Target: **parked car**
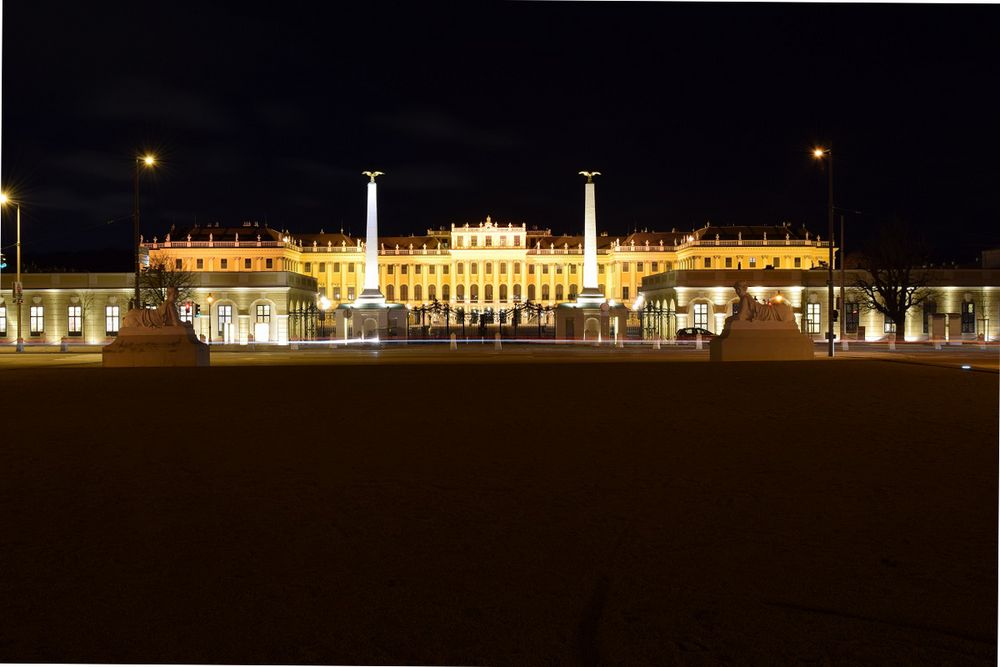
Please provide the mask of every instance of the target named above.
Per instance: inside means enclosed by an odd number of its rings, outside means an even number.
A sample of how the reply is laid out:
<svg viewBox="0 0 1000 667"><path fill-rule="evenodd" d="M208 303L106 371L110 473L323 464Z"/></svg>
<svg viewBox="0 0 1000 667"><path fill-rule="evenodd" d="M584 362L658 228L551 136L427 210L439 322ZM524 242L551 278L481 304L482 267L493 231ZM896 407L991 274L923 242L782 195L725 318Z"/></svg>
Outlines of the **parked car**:
<svg viewBox="0 0 1000 667"><path fill-rule="evenodd" d="M690 328L683 328L678 330L676 336L677 340L695 340L698 334L700 333L703 340L708 340L716 336L711 332L702 328L688 327Z"/></svg>

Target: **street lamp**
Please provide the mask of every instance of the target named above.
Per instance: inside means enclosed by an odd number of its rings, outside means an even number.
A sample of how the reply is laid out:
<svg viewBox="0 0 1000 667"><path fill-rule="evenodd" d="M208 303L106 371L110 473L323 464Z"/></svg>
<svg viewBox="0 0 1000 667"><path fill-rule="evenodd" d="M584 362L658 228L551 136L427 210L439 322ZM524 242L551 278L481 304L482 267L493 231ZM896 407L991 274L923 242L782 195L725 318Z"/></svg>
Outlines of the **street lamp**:
<svg viewBox="0 0 1000 667"><path fill-rule="evenodd" d="M20 207L19 203L13 202L6 193L0 193L0 206L5 206L12 203L16 208L16 280L12 289L12 294L17 307L17 329L16 352L24 352L24 343L22 325L22 313L23 293L20 274L21 268L21 242Z"/></svg>
<svg viewBox="0 0 1000 667"><path fill-rule="evenodd" d="M155 165L156 161L155 157L150 154L135 157L133 225L134 238L133 242L135 254L134 297L134 308L140 308L140 247L139 198L139 176L141 167L151 168Z"/></svg>
<svg viewBox="0 0 1000 667"><path fill-rule="evenodd" d="M833 332L834 300L833 266L834 210L833 169L833 160L832 145L826 148L817 147L811 152L814 158L820 160L826 160L828 179L828 242L829 248L828 271L828 325L827 329L828 357L834 357L834 336Z"/></svg>
<svg viewBox="0 0 1000 667"><path fill-rule="evenodd" d="M212 304L215 300L210 292L207 297L208 309L208 343L211 344L212 340L212 322L211 320Z"/></svg>

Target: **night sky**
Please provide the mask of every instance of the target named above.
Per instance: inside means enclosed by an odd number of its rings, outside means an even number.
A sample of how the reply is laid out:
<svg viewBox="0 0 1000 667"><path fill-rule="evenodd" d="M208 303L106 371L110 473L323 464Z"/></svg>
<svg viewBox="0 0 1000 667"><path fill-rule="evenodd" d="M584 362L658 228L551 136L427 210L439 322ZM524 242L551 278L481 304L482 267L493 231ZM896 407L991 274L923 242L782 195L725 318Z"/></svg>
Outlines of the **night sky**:
<svg viewBox="0 0 1000 667"><path fill-rule="evenodd" d="M997 7L571 3L462 4L397 7L383 1L342 5L284 2L250 10L250 3L20 2L4 5L3 183L22 202L26 261L82 250L71 262L87 268L128 270L133 159L137 151L153 150L163 163L143 180L142 233L162 237L171 224L258 221L294 231L364 231L366 168L388 172L380 182L380 227L383 234L421 233L427 228L492 218L576 234L582 230L583 169L598 169L598 226L614 237L638 229L689 229L698 225L802 223L826 237L826 179L808 150L816 144L834 140L837 204L866 214L849 220L848 246L893 215L932 238L940 258L972 263L981 249L1000 244L997 209ZM13 220L5 213L3 245L12 241Z"/></svg>

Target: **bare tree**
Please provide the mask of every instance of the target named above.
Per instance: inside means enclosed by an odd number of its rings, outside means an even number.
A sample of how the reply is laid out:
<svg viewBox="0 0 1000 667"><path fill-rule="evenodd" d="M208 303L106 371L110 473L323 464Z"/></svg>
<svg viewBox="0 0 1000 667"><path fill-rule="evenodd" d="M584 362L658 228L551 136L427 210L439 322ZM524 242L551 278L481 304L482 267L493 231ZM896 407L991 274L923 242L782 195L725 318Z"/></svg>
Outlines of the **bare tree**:
<svg viewBox="0 0 1000 667"><path fill-rule="evenodd" d="M862 307L880 312L893 322L899 335L905 331L905 316L911 308L933 298L934 293L928 286L930 274L927 268L929 257L928 245L922 235L904 225L896 218L881 226L875 239L867 244L857 261L857 268L863 270L856 281L854 294L860 297L859 302Z"/></svg>
<svg viewBox="0 0 1000 667"><path fill-rule="evenodd" d="M167 287L176 287L178 291L177 303L182 303L187 300L197 281L196 275L192 272L176 268L174 260L168 256L160 256L151 260L149 266L142 271L140 278L141 298L144 304L149 304L157 306L166 300Z"/></svg>

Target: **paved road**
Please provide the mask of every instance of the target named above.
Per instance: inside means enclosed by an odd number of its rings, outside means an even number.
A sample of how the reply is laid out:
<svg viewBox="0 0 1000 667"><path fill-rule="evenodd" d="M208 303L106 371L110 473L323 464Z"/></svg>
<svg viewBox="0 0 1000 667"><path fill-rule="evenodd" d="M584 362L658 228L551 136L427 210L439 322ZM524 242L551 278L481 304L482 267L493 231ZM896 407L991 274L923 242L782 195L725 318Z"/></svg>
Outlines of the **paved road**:
<svg viewBox="0 0 1000 667"><path fill-rule="evenodd" d="M389 344L376 348L360 345L300 344L298 349L282 346L215 346L211 352L214 366L249 365L314 365L379 363L400 364L490 363L659 362L689 362L708 361L707 343L700 352L693 344L664 345L658 351L649 344L630 344L620 349L609 346L597 347L574 344L505 343L498 353L491 342L460 344L457 351L451 351L446 343L427 343ZM984 351L978 345L946 346L939 350L925 344L900 344L894 352L884 344L854 344L847 353L837 349L834 360L876 359L900 362L936 365L959 369L966 364L972 370L1000 372L1000 346L992 345ZM102 362L98 347L88 347L68 353L60 353L57 347L37 347L18 355L7 345L0 349L0 368L97 366ZM816 360L828 360L825 348L816 345Z"/></svg>

